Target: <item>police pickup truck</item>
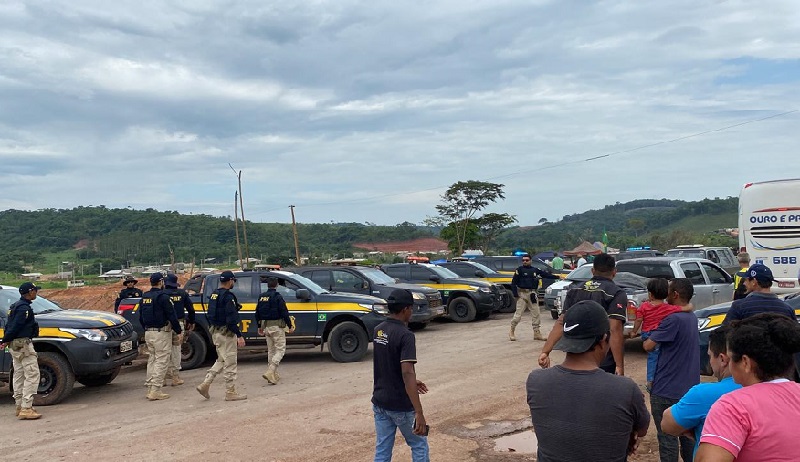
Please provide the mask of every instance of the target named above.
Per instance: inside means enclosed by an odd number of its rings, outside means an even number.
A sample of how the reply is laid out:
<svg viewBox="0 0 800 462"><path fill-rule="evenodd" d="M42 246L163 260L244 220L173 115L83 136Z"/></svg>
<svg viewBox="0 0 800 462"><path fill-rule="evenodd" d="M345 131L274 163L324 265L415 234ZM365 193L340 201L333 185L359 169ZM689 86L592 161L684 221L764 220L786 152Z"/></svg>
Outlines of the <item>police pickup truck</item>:
<svg viewBox="0 0 800 462"><path fill-rule="evenodd" d="M381 268L387 275L401 282L421 285L436 289L442 294L442 298L447 307L448 317L457 322L468 322L489 317L493 311L501 307L504 300L497 285L478 279L463 279L448 269L427 263L399 263L386 265Z"/></svg>
<svg viewBox="0 0 800 462"><path fill-rule="evenodd" d="M89 387L103 386L116 378L123 364L130 362L138 356L138 339L131 324L121 317L111 313L79 310L65 310L39 295L31 304L39 329L39 335L33 339L33 345L38 354L38 361L40 372L40 384L33 403L40 406L57 404L66 398L72 391L75 381ZM0 285L0 338L7 323L8 307L19 299L18 288ZM13 389L13 372L11 356L7 348L0 352L0 383L7 382Z"/></svg>
<svg viewBox="0 0 800 462"><path fill-rule="evenodd" d="M240 326L247 346L265 348L265 338L257 334L258 327L255 322L255 310L259 294L267 291L267 279L274 276L279 282L278 291L285 299L290 316L294 318L296 329L293 334L287 334L287 345L327 346L333 359L340 362L360 361L366 354L374 327L384 320L388 310L385 300L365 295L331 293L309 279L294 273L283 271L234 271L237 280L232 290L242 307L239 313L241 321ZM205 314L207 301L212 292L219 286L219 274L194 276L183 287L190 292L196 313L196 327L182 346L182 369L198 368L214 350ZM145 337L138 313L140 297L121 300L118 312L130 322L141 338Z"/></svg>
<svg viewBox="0 0 800 462"><path fill-rule="evenodd" d="M441 294L435 289L413 284L400 284L377 268L354 265L337 265L333 266L306 266L288 269L288 270L309 278L325 289L334 292L354 293L358 294L371 295L384 299L395 289L406 289L411 291L414 301L413 313L408 325L412 330L421 329L427 326L432 319L445 315L445 308L443 304Z"/></svg>

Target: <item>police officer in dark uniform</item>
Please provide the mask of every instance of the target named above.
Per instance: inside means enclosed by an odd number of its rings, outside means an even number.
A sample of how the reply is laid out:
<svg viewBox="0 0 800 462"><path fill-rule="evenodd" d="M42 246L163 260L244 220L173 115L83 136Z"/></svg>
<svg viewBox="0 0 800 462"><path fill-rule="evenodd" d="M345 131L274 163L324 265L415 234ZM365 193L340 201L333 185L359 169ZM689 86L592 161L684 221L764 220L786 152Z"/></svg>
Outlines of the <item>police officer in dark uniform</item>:
<svg viewBox="0 0 800 462"><path fill-rule="evenodd" d="M177 319L184 332L183 336L183 340L188 339L189 332L194 329L195 319L195 311L191 300L188 294L185 290L178 288L178 277L174 273L170 273L166 276L164 293L168 295L172 301ZM179 374L181 367L181 339L179 335L173 333L172 340L171 357L166 375L167 382L171 382L171 386L178 386L184 383Z"/></svg>
<svg viewBox="0 0 800 462"><path fill-rule="evenodd" d="M164 276L160 271L150 276L151 289L143 294L139 309L140 322L145 331L145 340L149 354L147 366L147 382L148 390L147 399L152 401L167 399L169 395L161 392L171 355L172 349L172 331L181 337L182 329L177 319L171 298L163 291L164 283Z"/></svg>
<svg viewBox="0 0 800 462"><path fill-rule="evenodd" d="M522 317L526 309L531 311L532 316L532 325L535 340L547 340L540 332L540 312L536 298L536 292L538 288L540 278L557 279L556 276L532 266L531 261L531 256L527 254L522 256L522 265L516 269L511 283L514 296L518 298L515 312L511 322L511 326L509 334L509 340L516 341L515 329Z"/></svg>
<svg viewBox="0 0 800 462"><path fill-rule="evenodd" d="M226 386L225 401L234 401L247 399L247 395L239 394L234 387L237 376L237 362L238 356L237 347L245 347L245 341L239 327L240 318L238 312L241 307L235 295L231 290L236 282L235 274L231 271L223 271L219 278L219 288L215 289L210 296L206 313L213 342L216 348L217 360L207 373L203 382L195 388L206 399L210 398L209 389L216 376L222 371Z"/></svg>
<svg viewBox="0 0 800 462"><path fill-rule="evenodd" d="M133 286L138 282L132 275L126 275L123 281L125 288L121 290L115 302L114 309L116 314L118 312L118 308L120 303L123 299L130 298L137 298L142 297L143 291Z"/></svg>
<svg viewBox="0 0 800 462"><path fill-rule="evenodd" d="M616 264L613 256L602 253L596 256L592 264L592 279L584 283L574 283L569 287L564 303L564 313L573 305L580 301L591 300L596 302L603 306L608 315L610 324L610 349L607 356L598 366L605 371L619 375L624 375L624 340L623 335L624 325L627 320L627 305L628 301L626 292L614 283L613 279L616 274ZM557 341L562 337L564 330L569 328L564 326L564 314L562 314L556 322L542 350L538 362L542 368L550 367L550 360L549 355Z"/></svg>
<svg viewBox="0 0 800 462"><path fill-rule="evenodd" d="M25 282L19 288L21 299L11 305L9 311L7 324L4 329L4 334L0 342L0 356L8 344L14 370L13 383L13 397L16 403L16 417L21 420L35 420L41 417L33 407L33 396L37 393L40 380L40 373L38 363L38 356L34 348L32 339L38 336L39 327L30 304L36 299L39 288L30 282Z"/></svg>
<svg viewBox="0 0 800 462"><path fill-rule="evenodd" d="M280 379L277 369L285 353L286 347L286 328L289 328L288 333L294 332L294 324L289 314L286 303L281 294L277 291L278 279L270 276L267 280L268 290L260 295L256 308L255 318L258 325L258 335L265 335L268 345L268 370L261 376L271 384L277 384Z"/></svg>

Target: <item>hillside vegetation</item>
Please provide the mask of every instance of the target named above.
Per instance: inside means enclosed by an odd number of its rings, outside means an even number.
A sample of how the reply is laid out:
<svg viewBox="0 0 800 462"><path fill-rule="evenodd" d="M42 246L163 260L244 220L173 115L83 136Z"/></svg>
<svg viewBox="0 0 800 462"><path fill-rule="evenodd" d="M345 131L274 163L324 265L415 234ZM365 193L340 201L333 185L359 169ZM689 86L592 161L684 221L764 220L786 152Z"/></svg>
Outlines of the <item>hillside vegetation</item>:
<svg viewBox="0 0 800 462"><path fill-rule="evenodd" d="M85 274L98 274L101 264L104 270L127 266L169 263L171 250L175 261L200 263L214 257L217 264L237 259L235 227L232 218L203 215L184 215L170 211L115 209L99 206L31 211L7 210L0 213L0 270L18 274L26 270L47 273L55 272L61 261L72 261L84 266ZM582 240L599 241L606 230L610 246L623 248L634 245L649 245L663 249L682 243L719 243L735 245L732 239L709 234L717 229L736 226L737 198L727 198L690 202L670 200L639 200L566 216L559 221L538 226L510 228L501 233L495 241L494 252L503 254L520 247L532 252L548 249L570 249ZM393 226L380 226L356 223L314 224L297 224L301 253L317 261L328 258L352 256L354 242L391 242L438 235L438 230L406 222ZM247 222L249 256L286 265L295 257L291 225L278 223L259 223Z"/></svg>

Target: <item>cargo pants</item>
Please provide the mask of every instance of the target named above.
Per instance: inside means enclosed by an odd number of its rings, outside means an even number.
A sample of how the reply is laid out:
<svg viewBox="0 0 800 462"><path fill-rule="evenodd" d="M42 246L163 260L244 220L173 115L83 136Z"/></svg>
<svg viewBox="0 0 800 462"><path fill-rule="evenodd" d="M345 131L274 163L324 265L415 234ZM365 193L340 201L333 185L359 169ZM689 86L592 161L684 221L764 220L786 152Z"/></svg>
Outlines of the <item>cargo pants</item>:
<svg viewBox="0 0 800 462"><path fill-rule="evenodd" d="M145 340L149 356L147 364L147 379L145 383L147 387L155 387L162 388L169 364L172 348L172 326L168 326L156 331L150 330L145 330Z"/></svg>
<svg viewBox="0 0 800 462"><path fill-rule="evenodd" d="M269 325L271 326L265 326L264 330L268 347L268 363L276 368L282 360L286 350L286 337L284 328L279 326Z"/></svg>
<svg viewBox="0 0 800 462"><path fill-rule="evenodd" d="M33 396L37 393L40 380L40 372L38 364L38 356L30 339L15 339L9 345L9 350L12 357L12 362L14 371L13 378L13 397L17 405L23 408L31 408L33 404Z"/></svg>
<svg viewBox="0 0 800 462"><path fill-rule="evenodd" d="M516 306L516 310L513 316L511 323L512 327L516 327L519 323L525 311L530 310L532 317L532 327L535 331L540 328L540 310L538 304L531 299L535 292L534 290L526 289L517 289L518 293L518 298Z"/></svg>
<svg viewBox="0 0 800 462"><path fill-rule="evenodd" d="M181 370L181 357L182 341L183 337L181 337L172 330L171 354L166 376L169 377L173 377L175 372ZM184 319L178 319L182 331L184 335L188 335L189 333L185 331L185 323Z"/></svg>
<svg viewBox="0 0 800 462"><path fill-rule="evenodd" d="M221 372L228 388L234 385L237 378L237 362L238 358L237 343L237 337L226 329L214 329L212 333L212 340L216 348L217 358L215 362L209 370L206 377L206 381L213 382L214 378Z"/></svg>

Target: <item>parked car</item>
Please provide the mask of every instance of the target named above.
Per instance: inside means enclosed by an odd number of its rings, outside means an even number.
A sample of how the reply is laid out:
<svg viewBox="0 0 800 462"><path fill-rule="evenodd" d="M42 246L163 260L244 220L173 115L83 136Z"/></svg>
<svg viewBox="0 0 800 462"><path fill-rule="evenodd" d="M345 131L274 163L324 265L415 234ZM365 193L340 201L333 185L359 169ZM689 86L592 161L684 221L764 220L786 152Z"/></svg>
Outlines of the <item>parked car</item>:
<svg viewBox="0 0 800 462"><path fill-rule="evenodd" d="M33 345L38 354L40 381L34 404L40 406L56 404L65 399L71 392L75 381L89 387L101 386L111 382L116 378L122 366L138 357L138 338L131 324L121 317L112 313L81 310L65 310L40 295L30 304L39 325L39 335L33 339ZM16 287L0 286L0 331L0 337L7 323L8 307L19 299L19 292ZM7 348L0 352L0 383L7 382L13 392L13 377L12 358Z"/></svg>
<svg viewBox="0 0 800 462"><path fill-rule="evenodd" d="M427 326L432 319L446 314L441 295L438 290L418 285L398 283L379 269L367 266L347 265L333 265L329 266L306 266L286 269L312 280L324 289L335 293L340 292L375 296L385 300L394 289L406 289L411 291L414 301L414 311L408 326L414 329L421 329Z"/></svg>
<svg viewBox="0 0 800 462"><path fill-rule="evenodd" d="M497 285L478 279L461 278L456 274L445 268L425 263L399 263L395 264L384 265L382 269L386 274L400 282L418 284L436 289L442 294L442 298L447 307L448 318L458 322L468 322L489 317L493 311L502 305L502 296Z"/></svg>
<svg viewBox="0 0 800 462"><path fill-rule="evenodd" d="M614 256L617 261L636 258L655 257L664 256L663 252L656 250L629 250L620 252Z"/></svg>
<svg viewBox="0 0 800 462"><path fill-rule="evenodd" d="M580 268L574 270L569 273L565 279L556 281L554 282L545 289L544 302L546 308L550 310L553 319L557 319L559 315L558 311L556 308L556 301L561 291L568 287L573 283L578 282L585 282L592 278L592 265L585 265Z"/></svg>
<svg viewBox="0 0 800 462"><path fill-rule="evenodd" d="M675 248L667 251L665 256L676 257L686 257L706 259L716 264L731 275L737 272L740 268L738 261L732 250L727 247L711 247L699 245L680 245Z"/></svg>
<svg viewBox="0 0 800 462"><path fill-rule="evenodd" d="M725 302L695 310L694 313L698 320L700 352L701 374L706 375L711 375L712 373L707 352L709 341L709 334L721 325L732 305L732 301L730 300ZM800 320L800 293L788 294L784 299L795 311L795 315Z"/></svg>
<svg viewBox="0 0 800 462"><path fill-rule="evenodd" d="M480 263L472 261L449 261L451 262L437 263L437 265L448 269L456 273L459 277L484 279L488 282L493 283L500 286L503 299L502 305L495 311L502 312L515 312L515 300L511 283L513 276L509 274L505 274L499 273Z"/></svg>
<svg viewBox="0 0 800 462"><path fill-rule="evenodd" d="M646 278L662 277L667 279L678 278L687 278L692 282L694 289L693 305L697 309L732 300L733 288L733 281L731 276L720 266L706 259L698 258L654 257L624 260L617 263L617 270L621 272L630 272Z"/></svg>

